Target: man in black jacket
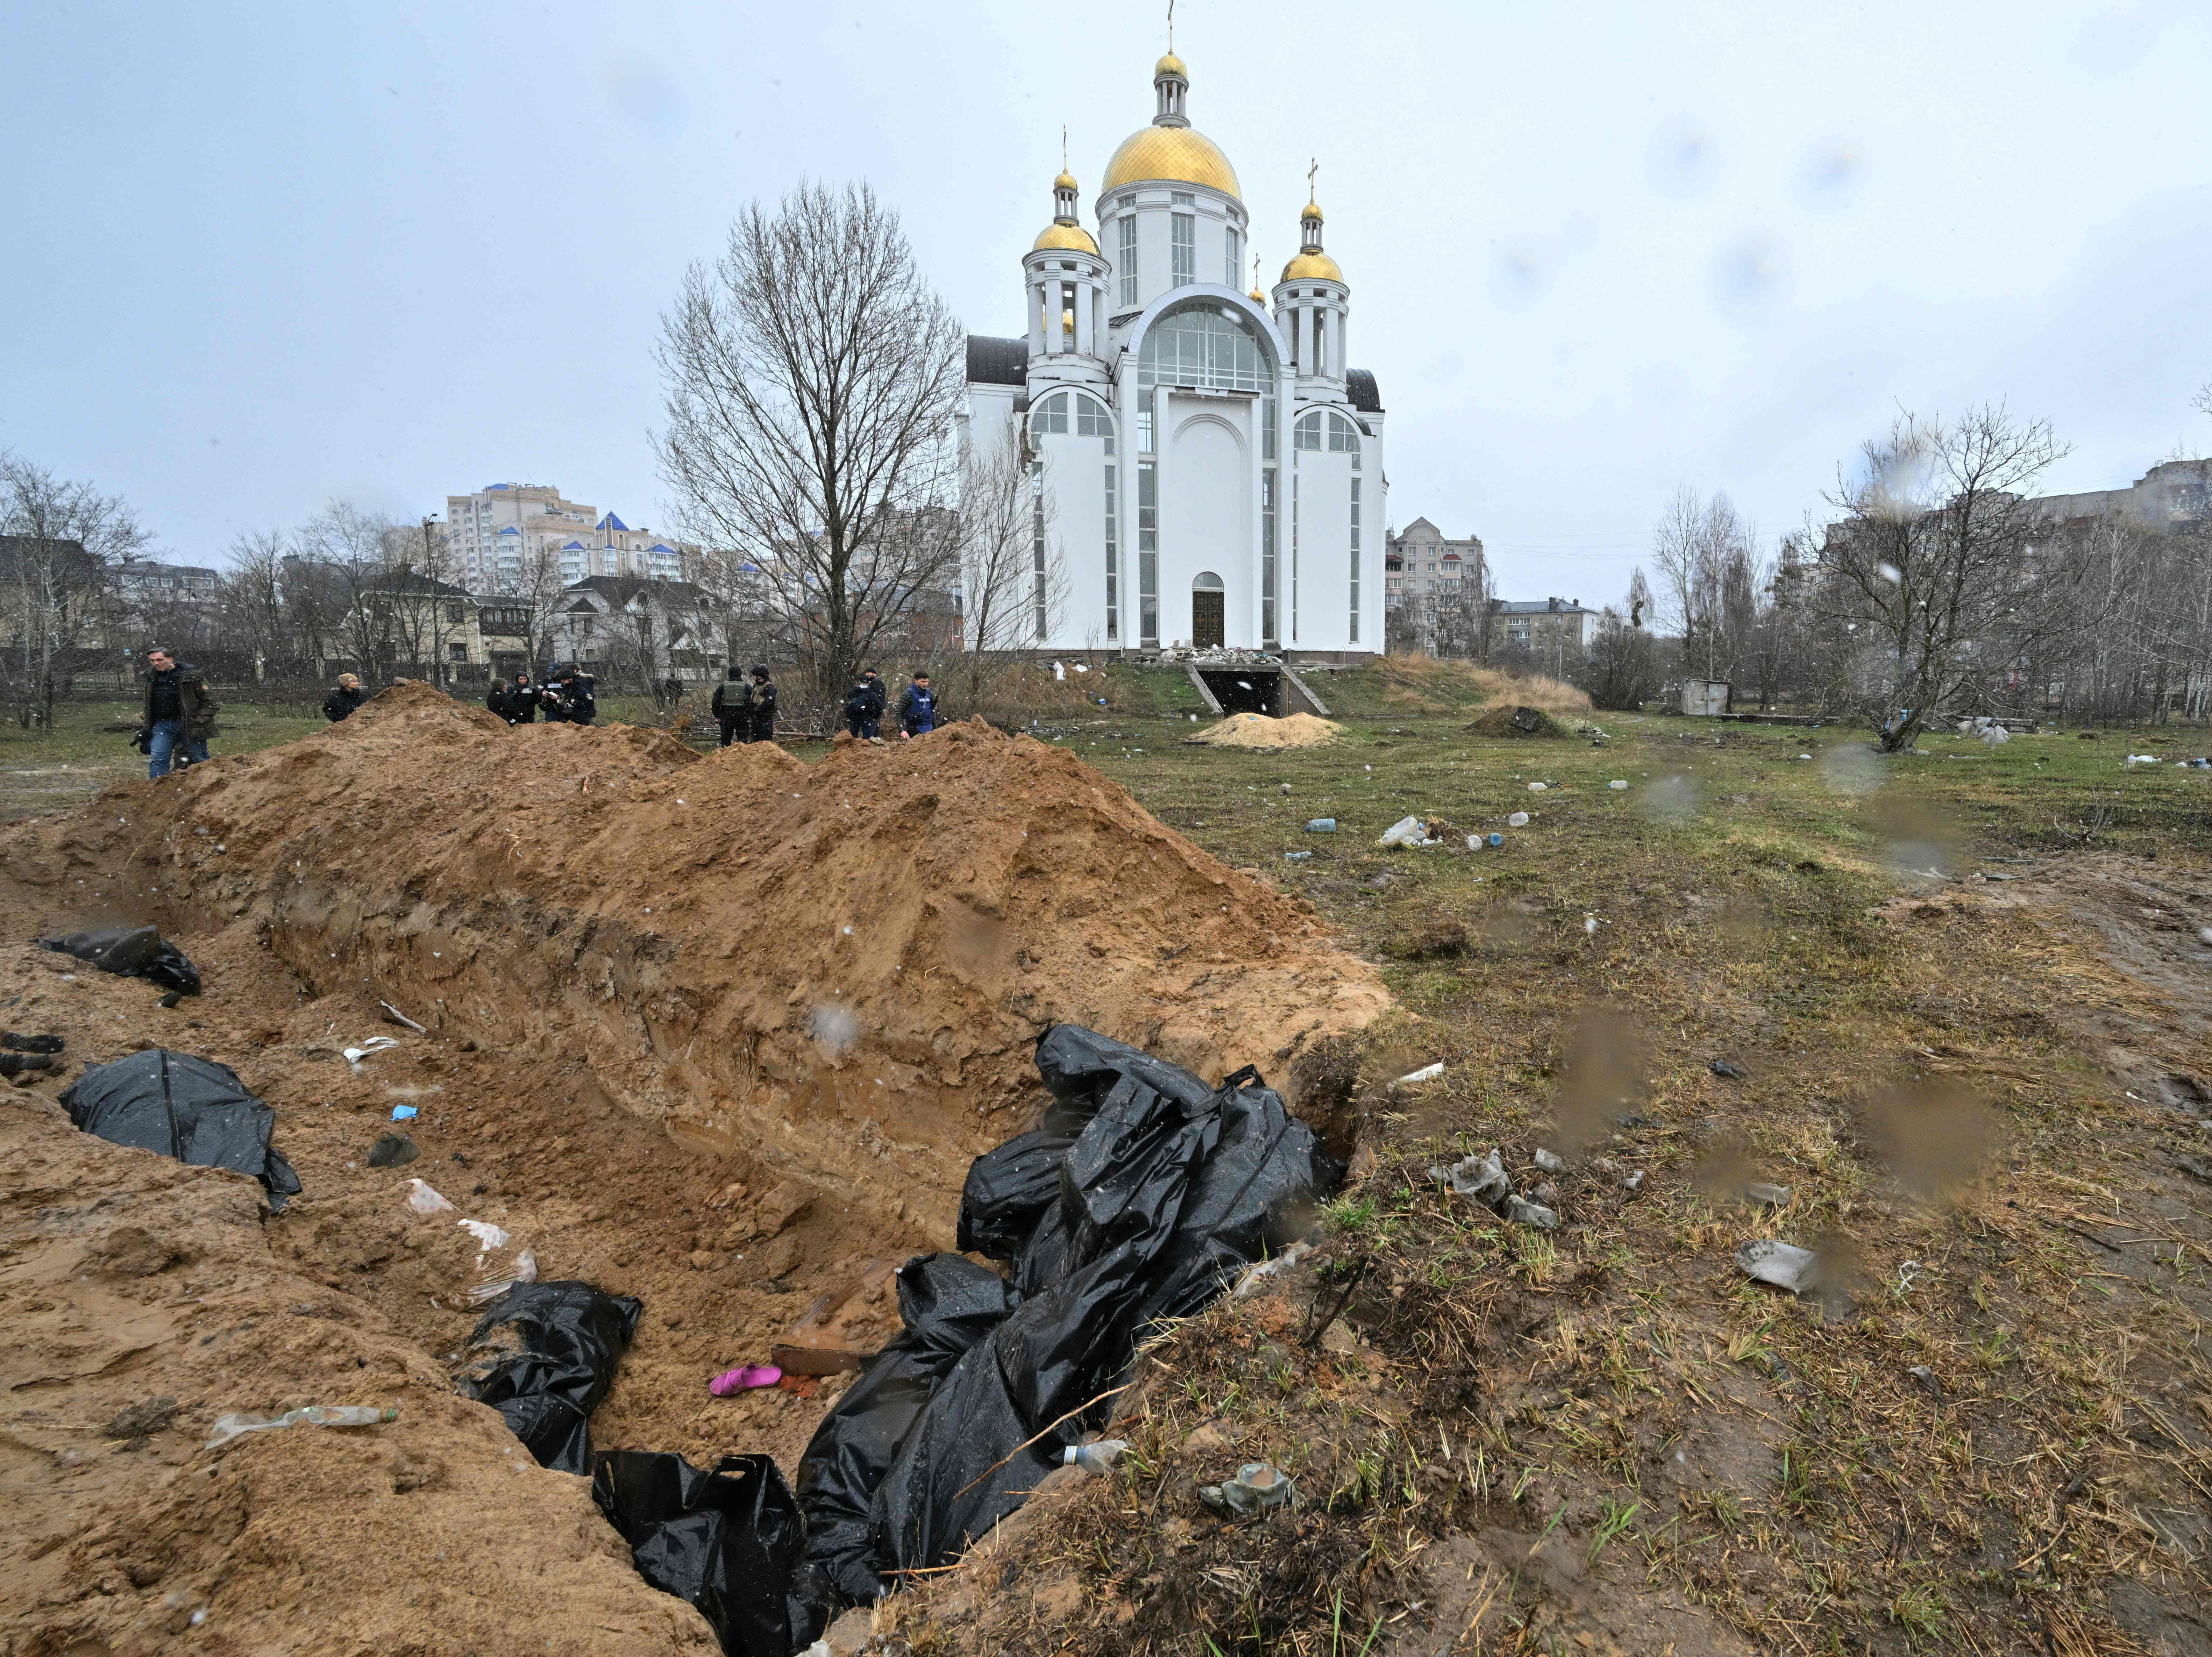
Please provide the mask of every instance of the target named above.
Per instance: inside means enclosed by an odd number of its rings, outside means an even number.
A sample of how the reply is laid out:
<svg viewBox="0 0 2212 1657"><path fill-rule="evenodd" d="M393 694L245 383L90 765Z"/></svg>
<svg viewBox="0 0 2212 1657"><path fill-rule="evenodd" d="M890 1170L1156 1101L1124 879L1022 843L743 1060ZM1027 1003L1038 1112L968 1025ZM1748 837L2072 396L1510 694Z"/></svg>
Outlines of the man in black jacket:
<svg viewBox="0 0 2212 1657"><path fill-rule="evenodd" d="M509 687L507 716L511 724L534 723L538 716L540 688L533 683L527 670L518 670L514 684Z"/></svg>
<svg viewBox="0 0 2212 1657"><path fill-rule="evenodd" d="M571 665L562 676L561 685L568 722L581 725L591 725L595 716L595 680L592 675L580 673Z"/></svg>
<svg viewBox="0 0 2212 1657"><path fill-rule="evenodd" d="M766 665L757 665L750 671L752 682L750 732L748 740L751 741L774 741L777 696L776 687Z"/></svg>
<svg viewBox="0 0 2212 1657"><path fill-rule="evenodd" d="M885 694L880 680L872 668L863 669L859 681L849 693L844 709L851 734L856 738L873 740L878 736L880 721L885 704Z"/></svg>
<svg viewBox="0 0 2212 1657"><path fill-rule="evenodd" d="M179 768L209 759L208 740L216 733L215 720L219 706L209 690L204 673L193 665L179 663L171 652L156 647L147 653L149 669L137 745L148 754L149 780L167 776L180 750Z"/></svg>
<svg viewBox="0 0 2212 1657"><path fill-rule="evenodd" d="M323 701L322 710L328 722L335 723L345 719L368 698L356 675L347 672L339 676L334 686Z"/></svg>
<svg viewBox="0 0 2212 1657"><path fill-rule="evenodd" d="M730 746L733 740L750 740L752 697L737 667L730 667L725 680L715 686L709 705L720 728L721 748Z"/></svg>

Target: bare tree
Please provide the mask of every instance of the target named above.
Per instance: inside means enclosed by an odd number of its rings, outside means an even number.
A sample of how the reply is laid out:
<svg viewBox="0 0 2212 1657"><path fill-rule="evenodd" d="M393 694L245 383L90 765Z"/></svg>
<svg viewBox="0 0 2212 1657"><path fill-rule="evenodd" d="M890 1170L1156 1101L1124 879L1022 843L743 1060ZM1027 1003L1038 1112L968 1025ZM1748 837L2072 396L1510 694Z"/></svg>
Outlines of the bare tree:
<svg viewBox="0 0 2212 1657"><path fill-rule="evenodd" d="M971 442L966 448L960 499L963 600L961 657L957 670L963 685L966 713L977 712L990 685L1056 631L1065 610L1066 558L1056 545L1053 493L1045 484L1045 460L1030 438L1026 423L1015 415L993 442Z"/></svg>
<svg viewBox="0 0 2212 1657"><path fill-rule="evenodd" d="M0 546L0 580L5 582L8 630L15 635L6 655L8 697L20 727L51 728L58 688L74 667L74 654L94 637L100 622L113 619L116 577L151 539L122 497L103 494L88 483L64 480L34 462L0 451L0 532L9 538Z"/></svg>
<svg viewBox="0 0 2212 1657"><path fill-rule="evenodd" d="M1659 571L1664 618L1679 635L1684 673L1707 679L1732 678L1735 655L1757 618L1758 565L1751 531L1724 493L1703 501L1686 486L1671 500L1654 530L1653 557Z"/></svg>
<svg viewBox="0 0 2212 1657"><path fill-rule="evenodd" d="M664 377L666 423L655 442L663 476L676 495L680 521L694 538L754 567L785 630L787 651L811 676L817 694L842 687L921 590L947 584L962 556L955 498L958 463L952 421L963 393L963 336L952 315L921 277L897 219L864 184L839 190L807 182L785 198L773 215L755 202L738 216L719 260L689 271L678 304L664 319L657 356Z"/></svg>
<svg viewBox="0 0 2212 1657"><path fill-rule="evenodd" d="M1632 711L1662 689L1664 677L1657 641L1643 620L1650 607L1650 594L1640 568L1634 572L1624 610L1605 607L1583 659L1582 685L1597 708Z"/></svg>
<svg viewBox="0 0 2212 1657"><path fill-rule="evenodd" d="M301 538L303 551L328 581L341 612L333 633L365 685L374 689L388 680L398 651L393 635L395 608L380 595L390 575L389 556L393 525L380 513L362 509L347 502L333 501L303 527Z"/></svg>
<svg viewBox="0 0 2212 1657"><path fill-rule="evenodd" d="M1827 617L1864 642L1870 659L1863 708L1879 731L1885 752L1908 748L1928 718L1994 667L1990 649L2001 638L2008 658L2031 646L2059 612L2049 588L2071 573L2033 554L2032 545L2041 520L2024 492L2039 475L2067 452L2044 420L2016 423L2001 404L1973 409L1954 422L1902 414L1886 436L1866 443L1856 473L1843 477L1832 502L1847 515L1830 528L1820 551L1821 596Z"/></svg>

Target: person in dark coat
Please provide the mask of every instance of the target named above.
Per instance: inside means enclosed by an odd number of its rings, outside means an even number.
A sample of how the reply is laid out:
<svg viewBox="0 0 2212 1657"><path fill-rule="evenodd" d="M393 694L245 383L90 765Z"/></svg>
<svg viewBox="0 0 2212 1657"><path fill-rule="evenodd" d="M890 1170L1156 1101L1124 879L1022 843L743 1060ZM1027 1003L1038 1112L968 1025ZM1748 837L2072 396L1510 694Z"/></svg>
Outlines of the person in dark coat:
<svg viewBox="0 0 2212 1657"><path fill-rule="evenodd" d="M511 724L535 723L538 713L539 689L531 679L528 670L518 670L514 684L509 688L507 717Z"/></svg>
<svg viewBox="0 0 2212 1657"><path fill-rule="evenodd" d="M211 695L202 671L193 665L179 662L172 653L156 647L148 652L149 672L141 726L135 741L149 757L149 779L157 779L169 774L173 759L179 768L209 759L208 740L216 733L215 718L220 705Z"/></svg>
<svg viewBox="0 0 2212 1657"><path fill-rule="evenodd" d="M322 709L327 721L333 723L343 721L368 698L356 675L348 673L341 674L323 701Z"/></svg>
<svg viewBox="0 0 2212 1657"><path fill-rule="evenodd" d="M751 718L749 741L774 741L777 691L767 665L757 665L750 669L751 688Z"/></svg>
<svg viewBox="0 0 2212 1657"><path fill-rule="evenodd" d="M568 718L568 702L564 688L564 676L569 670L557 665L550 670L548 680L540 689L538 701L545 721L549 723L567 722Z"/></svg>
<svg viewBox="0 0 2212 1657"><path fill-rule="evenodd" d="M495 677L491 680L485 701L486 709L511 724L513 721L510 691L504 678Z"/></svg>
<svg viewBox="0 0 2212 1657"><path fill-rule="evenodd" d="M710 709L720 727L721 747L727 747L735 740L750 740L752 716L752 696L739 671L734 665L729 669L725 680L716 685L710 700Z"/></svg>
<svg viewBox="0 0 2212 1657"><path fill-rule="evenodd" d="M561 681L568 722L581 725L591 725L595 716L595 680L592 675L580 673L571 666Z"/></svg>
<svg viewBox="0 0 2212 1657"><path fill-rule="evenodd" d="M902 739L927 734L934 729L937 720L937 710L929 675L926 673L917 673L898 702L897 710Z"/></svg>
<svg viewBox="0 0 2212 1657"><path fill-rule="evenodd" d="M859 681L848 694L844 710L851 734L857 738L872 740L878 738L880 720L885 706L885 692L879 679L872 668L863 669Z"/></svg>

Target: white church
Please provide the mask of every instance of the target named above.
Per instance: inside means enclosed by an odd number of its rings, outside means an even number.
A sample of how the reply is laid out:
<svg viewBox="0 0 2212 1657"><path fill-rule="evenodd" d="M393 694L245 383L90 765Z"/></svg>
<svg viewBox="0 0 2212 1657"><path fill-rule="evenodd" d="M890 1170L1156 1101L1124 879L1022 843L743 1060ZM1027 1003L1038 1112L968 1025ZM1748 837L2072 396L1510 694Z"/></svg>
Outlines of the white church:
<svg viewBox="0 0 2212 1657"><path fill-rule="evenodd" d="M1322 246L1322 212L1310 201L1301 214L1301 244L1269 295L1242 290L1249 218L1224 150L1189 125L1187 67L1171 51L1156 65L1157 114L1113 153L1094 204L1097 240L1080 223L1077 180L1064 171L1054 181L1054 216L1024 259L1026 337L968 339L966 439L975 453L1030 437L1034 519L1031 616L1038 649L1257 649L1332 660L1382 649L1386 507L1382 410L1373 375L1347 367L1348 283Z"/></svg>

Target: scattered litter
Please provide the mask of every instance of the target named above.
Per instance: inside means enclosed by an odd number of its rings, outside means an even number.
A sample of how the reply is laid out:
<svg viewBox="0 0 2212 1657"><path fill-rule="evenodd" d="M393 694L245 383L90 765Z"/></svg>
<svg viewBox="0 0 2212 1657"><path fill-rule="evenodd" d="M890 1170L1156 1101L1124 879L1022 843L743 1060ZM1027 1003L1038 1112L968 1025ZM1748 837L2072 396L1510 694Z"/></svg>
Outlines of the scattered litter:
<svg viewBox="0 0 2212 1657"><path fill-rule="evenodd" d="M362 1427L396 1422L400 1411L395 1407L312 1405L290 1410L276 1417L263 1417L246 1413L228 1413L217 1418L204 1448L213 1449L244 1434L303 1424L324 1427Z"/></svg>
<svg viewBox="0 0 2212 1657"><path fill-rule="evenodd" d="M1745 1197L1753 1203L1778 1208L1788 1205L1792 1199L1793 1187L1766 1183L1749 1183L1743 1189Z"/></svg>
<svg viewBox="0 0 2212 1657"><path fill-rule="evenodd" d="M1747 1241L1737 1252L1736 1260L1740 1268L1753 1278L1802 1295L1816 1284L1819 1259L1816 1252L1771 1239Z"/></svg>
<svg viewBox="0 0 2212 1657"><path fill-rule="evenodd" d="M1443 1075L1445 1063L1439 1061L1397 1078L1392 1085L1395 1087L1419 1085L1436 1079Z"/></svg>
<svg viewBox="0 0 2212 1657"><path fill-rule="evenodd" d="M1285 861L1310 861L1314 855L1310 850L1287 851L1283 855Z"/></svg>
<svg viewBox="0 0 2212 1657"><path fill-rule="evenodd" d="M9 1077L64 1068L66 1061L58 1061L51 1054L10 1052L0 1052L0 1078Z"/></svg>
<svg viewBox="0 0 2212 1657"><path fill-rule="evenodd" d="M1305 832L1317 833L1334 833L1338 832L1337 820L1332 817L1310 819L1304 825Z"/></svg>
<svg viewBox="0 0 2212 1657"><path fill-rule="evenodd" d="M1595 916L1586 914L1584 917L1584 930L1587 935L1595 935L1600 926Z"/></svg>
<svg viewBox="0 0 2212 1657"><path fill-rule="evenodd" d="M1487 846L1493 849L1500 847L1504 844L1503 833L1492 832L1486 835L1486 843Z"/></svg>
<svg viewBox="0 0 2212 1657"><path fill-rule="evenodd" d="M1750 1074L1747 1069L1732 1060L1723 1057L1712 1060L1708 1066L1713 1075L1729 1079L1748 1079Z"/></svg>
<svg viewBox="0 0 2212 1657"><path fill-rule="evenodd" d="M1516 812L1509 814L1506 819L1509 827L1517 828L1526 826L1531 819L1528 812Z"/></svg>
<svg viewBox="0 0 2212 1657"><path fill-rule="evenodd" d="M1622 1181L1622 1188L1632 1194L1639 1191L1645 1176L1645 1171L1639 1169L1627 1175Z"/></svg>
<svg viewBox="0 0 2212 1657"><path fill-rule="evenodd" d="M1243 1300L1257 1292L1268 1282L1289 1270L1311 1249L1312 1245L1303 1240L1294 1243L1281 1253L1248 1269L1239 1279L1232 1294L1232 1299Z"/></svg>
<svg viewBox="0 0 2212 1657"><path fill-rule="evenodd" d="M366 1165L373 1168L383 1168L404 1165L417 1159L419 1149L410 1137L404 1134L386 1132L376 1140L366 1155Z"/></svg>
<svg viewBox="0 0 2212 1657"><path fill-rule="evenodd" d="M414 1120L418 1113L418 1107L410 1104L395 1105L391 1112L390 1119L396 1122Z"/></svg>
<svg viewBox="0 0 2212 1657"><path fill-rule="evenodd" d="M420 1178L411 1178L404 1183L410 1188L405 1204L416 1214L426 1215L453 1210L453 1205Z"/></svg>
<svg viewBox="0 0 2212 1657"><path fill-rule="evenodd" d="M1607 786L1610 790L1626 790L1630 785L1626 779L1616 779L1609 781Z"/></svg>
<svg viewBox="0 0 2212 1657"><path fill-rule="evenodd" d="M1377 844L1384 847L1419 845L1425 843L1426 836L1423 821L1419 817L1410 815L1397 821L1378 838Z"/></svg>
<svg viewBox="0 0 2212 1657"><path fill-rule="evenodd" d="M1528 783L1528 791L1535 792L1547 791L1548 783L1540 781Z"/></svg>
<svg viewBox="0 0 2212 1657"><path fill-rule="evenodd" d="M497 1298L519 1284L536 1282L539 1269L533 1251L524 1250L507 1270L487 1277L468 1288L466 1297L471 1304L480 1306Z"/></svg>
<svg viewBox="0 0 2212 1657"><path fill-rule="evenodd" d="M1502 1209L1504 1217L1515 1223L1547 1230L1557 1228L1559 1222L1556 1211L1542 1204L1528 1201L1516 1195L1508 1195Z"/></svg>
<svg viewBox="0 0 2212 1657"><path fill-rule="evenodd" d="M380 1001L378 1005L390 1020L420 1033L426 1034L431 1033L427 1028L400 1012L389 1002Z"/></svg>
<svg viewBox="0 0 2212 1657"><path fill-rule="evenodd" d="M2212 925L2199 928L2198 939L2201 943L2208 947L2212 947Z"/></svg>
<svg viewBox="0 0 2212 1657"><path fill-rule="evenodd" d="M279 1210L302 1186L288 1161L270 1143L276 1112L246 1091L234 1070L213 1061L157 1047L111 1063L90 1067L59 1097L76 1127L112 1142L151 1150L194 1166L225 1168L257 1178L266 1190L271 1210Z"/></svg>
<svg viewBox="0 0 2212 1657"><path fill-rule="evenodd" d="M143 978L179 995L198 996L201 991L201 978L195 966L174 945L163 941L154 925L135 927L112 926L84 930L58 939L37 939L39 947L66 953L118 976Z"/></svg>
<svg viewBox="0 0 2212 1657"><path fill-rule="evenodd" d="M1430 1171L1432 1176L1445 1181L1456 1194L1498 1208L1511 1193L1510 1181L1504 1168L1501 1152L1494 1148L1486 1159L1471 1154L1449 1168L1432 1167Z"/></svg>
<svg viewBox="0 0 2212 1657"><path fill-rule="evenodd" d="M478 1240L480 1255L489 1253L506 1246L510 1240L510 1234L494 1223L464 1218L457 1222L459 1228L468 1232Z"/></svg>
<svg viewBox="0 0 2212 1657"><path fill-rule="evenodd" d="M368 1038L360 1046L348 1047L342 1050L343 1056L350 1069L356 1073L360 1072L362 1061L374 1053L395 1048L399 1045L396 1039L383 1036Z"/></svg>
<svg viewBox="0 0 2212 1657"><path fill-rule="evenodd" d="M2007 744L2012 739L2009 732L2003 725L1992 724L1980 733L1980 740L1987 746L1992 748Z"/></svg>
<svg viewBox="0 0 2212 1657"><path fill-rule="evenodd" d="M1916 1259L1909 1259L1899 1263L1897 1291L1900 1295L1910 1291L1917 1276L1923 1269L1922 1263Z"/></svg>
<svg viewBox="0 0 2212 1657"><path fill-rule="evenodd" d="M1103 1474L1110 1470L1120 1455L1128 1447L1126 1440L1108 1439L1081 1445L1069 1445L1064 1452L1062 1465L1079 1467L1095 1474Z"/></svg>
<svg viewBox="0 0 2212 1657"><path fill-rule="evenodd" d="M1285 796L1290 795L1292 791L1291 784L1286 782L1279 784L1279 793Z"/></svg>
<svg viewBox="0 0 2212 1657"><path fill-rule="evenodd" d="M581 1475L591 1469L588 1417L611 1385L621 1351L629 1343L643 1305L634 1297L611 1295L580 1281L519 1283L491 1302L470 1337L471 1358L455 1380L463 1395L497 1409L516 1436L542 1465Z"/></svg>
<svg viewBox="0 0 2212 1657"><path fill-rule="evenodd" d="M1236 1477L1219 1484L1200 1486L1198 1492L1200 1502L1212 1510L1227 1514L1247 1514L1270 1510L1285 1505L1294 1495L1295 1479L1267 1462L1245 1463Z"/></svg>
<svg viewBox="0 0 2212 1657"><path fill-rule="evenodd" d="M2155 756L2147 754L2138 755L2126 755L2125 765L2130 767L2142 765L2156 765L2160 763Z"/></svg>
<svg viewBox="0 0 2212 1657"><path fill-rule="evenodd" d="M1943 1400L1943 1392L1940 1384L1932 1369L1927 1365L1917 1365L1910 1368L1907 1372L1914 1380L1940 1402Z"/></svg>
<svg viewBox="0 0 2212 1657"><path fill-rule="evenodd" d="M708 1385L710 1394L716 1397L728 1397L744 1391L773 1386L783 1378L783 1370L773 1365L746 1365L730 1369L714 1377Z"/></svg>
<svg viewBox="0 0 2212 1657"><path fill-rule="evenodd" d="M772 1457L763 1454L724 1456L710 1474L675 1453L619 1449L599 1454L590 1469L592 1499L630 1548L638 1571L648 1585L692 1605L709 1623L724 1652L736 1657L782 1657L798 1648L805 1634L806 1609L787 1594L787 1584L799 1565L805 1532L798 1505Z"/></svg>
<svg viewBox="0 0 2212 1657"><path fill-rule="evenodd" d="M50 1055L61 1053L65 1048L65 1039L59 1034L49 1033L29 1034L8 1031L0 1033L0 1047L23 1053Z"/></svg>
<svg viewBox="0 0 2212 1657"><path fill-rule="evenodd" d="M1533 1157L1534 1163L1540 1169L1548 1173L1557 1174L1565 1172L1567 1165L1563 1158L1546 1148L1539 1148L1534 1151Z"/></svg>

